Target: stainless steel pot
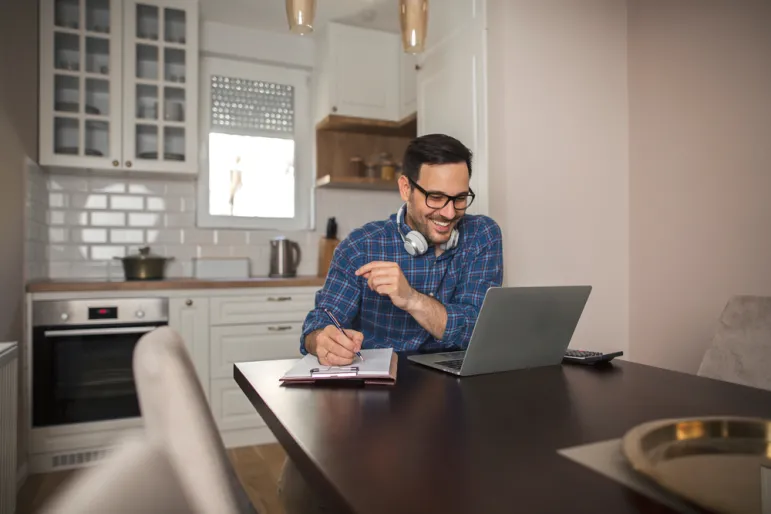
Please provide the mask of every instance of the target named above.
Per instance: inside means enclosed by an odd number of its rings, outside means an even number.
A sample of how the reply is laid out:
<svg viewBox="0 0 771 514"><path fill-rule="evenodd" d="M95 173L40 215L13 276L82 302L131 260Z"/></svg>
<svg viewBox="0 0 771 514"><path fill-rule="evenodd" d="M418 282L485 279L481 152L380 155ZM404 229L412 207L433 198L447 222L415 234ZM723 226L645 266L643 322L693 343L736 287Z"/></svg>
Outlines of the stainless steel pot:
<svg viewBox="0 0 771 514"><path fill-rule="evenodd" d="M159 280L164 278L166 264L175 258L171 257L164 257L152 254L149 247L144 247L139 249L139 253L121 258L116 256L115 259L122 261L126 280Z"/></svg>

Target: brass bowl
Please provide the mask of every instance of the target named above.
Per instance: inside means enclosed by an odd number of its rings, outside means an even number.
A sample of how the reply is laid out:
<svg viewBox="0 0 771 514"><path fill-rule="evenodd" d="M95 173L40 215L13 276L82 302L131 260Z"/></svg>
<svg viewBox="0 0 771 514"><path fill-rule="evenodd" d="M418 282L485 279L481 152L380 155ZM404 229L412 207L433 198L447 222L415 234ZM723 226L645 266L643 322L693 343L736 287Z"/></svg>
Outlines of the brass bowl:
<svg viewBox="0 0 771 514"><path fill-rule="evenodd" d="M659 420L639 425L626 433L622 441L623 453L634 470L658 483L661 487L707 510L720 513L757 514L762 513L761 486L761 474L764 467L771 483L771 420L740 417L705 417Z"/></svg>

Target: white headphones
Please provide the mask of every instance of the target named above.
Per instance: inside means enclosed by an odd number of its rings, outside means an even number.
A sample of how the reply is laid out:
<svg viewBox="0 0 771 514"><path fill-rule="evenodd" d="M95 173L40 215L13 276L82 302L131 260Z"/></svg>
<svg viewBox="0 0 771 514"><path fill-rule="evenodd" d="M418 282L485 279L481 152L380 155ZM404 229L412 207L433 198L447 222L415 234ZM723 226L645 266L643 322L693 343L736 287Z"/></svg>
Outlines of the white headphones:
<svg viewBox="0 0 771 514"><path fill-rule="evenodd" d="M424 254L428 249L428 244L424 236L419 231L411 230L406 236L402 234L401 227L401 217L403 209L406 213L406 203L398 210L396 220L397 230L404 243L404 247L408 254L412 256L416 256ZM440 249L449 250L457 246L459 239L459 233L456 227L451 232L450 237L447 242L440 245Z"/></svg>

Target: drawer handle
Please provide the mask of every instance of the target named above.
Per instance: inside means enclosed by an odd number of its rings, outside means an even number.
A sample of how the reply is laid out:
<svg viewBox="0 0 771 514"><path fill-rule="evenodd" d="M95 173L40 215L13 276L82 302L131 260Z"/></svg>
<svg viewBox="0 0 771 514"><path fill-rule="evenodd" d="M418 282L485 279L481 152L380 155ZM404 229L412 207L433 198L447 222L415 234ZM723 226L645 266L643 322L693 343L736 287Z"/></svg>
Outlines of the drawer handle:
<svg viewBox="0 0 771 514"><path fill-rule="evenodd" d="M282 331L291 330L292 326L287 325L284 325L280 326L269 326L268 329L270 331Z"/></svg>
<svg viewBox="0 0 771 514"><path fill-rule="evenodd" d="M289 296L281 296L279 297L270 297L269 296L268 301L276 301L280 302L285 301L291 301L293 297Z"/></svg>

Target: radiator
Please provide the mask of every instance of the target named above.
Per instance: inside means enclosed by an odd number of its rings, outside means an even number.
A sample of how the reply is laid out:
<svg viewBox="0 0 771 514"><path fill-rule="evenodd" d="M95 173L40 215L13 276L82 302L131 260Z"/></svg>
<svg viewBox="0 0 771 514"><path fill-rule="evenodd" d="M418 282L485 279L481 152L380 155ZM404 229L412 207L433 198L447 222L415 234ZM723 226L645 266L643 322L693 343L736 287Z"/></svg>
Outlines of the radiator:
<svg viewBox="0 0 771 514"><path fill-rule="evenodd" d="M18 366L17 347L16 343L0 343L0 514L11 514L15 512L16 503L17 465L17 434Z"/></svg>

